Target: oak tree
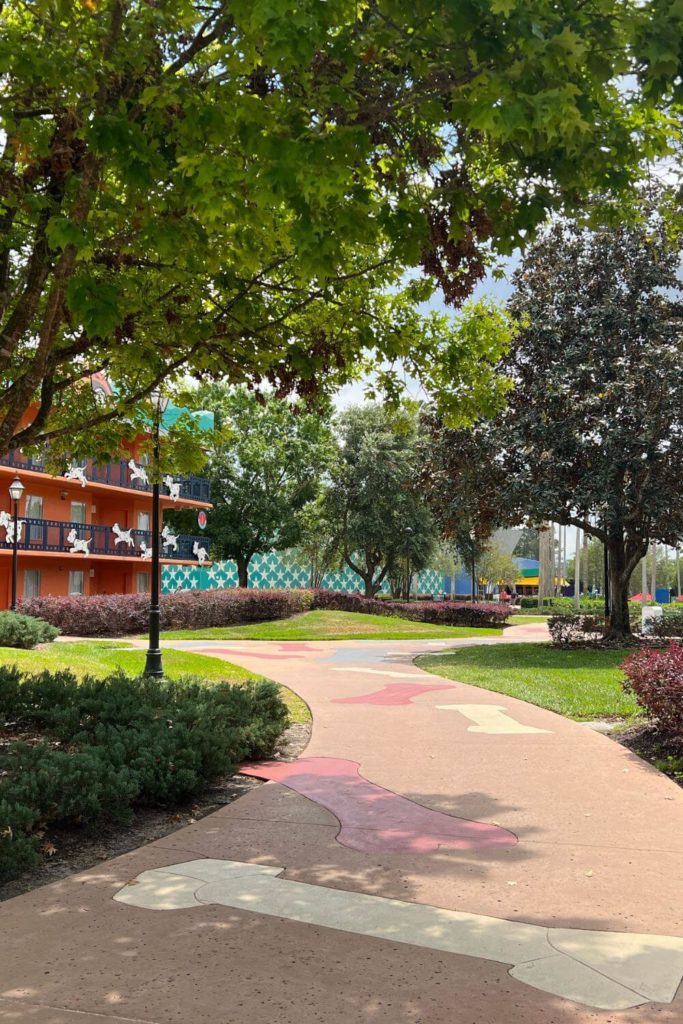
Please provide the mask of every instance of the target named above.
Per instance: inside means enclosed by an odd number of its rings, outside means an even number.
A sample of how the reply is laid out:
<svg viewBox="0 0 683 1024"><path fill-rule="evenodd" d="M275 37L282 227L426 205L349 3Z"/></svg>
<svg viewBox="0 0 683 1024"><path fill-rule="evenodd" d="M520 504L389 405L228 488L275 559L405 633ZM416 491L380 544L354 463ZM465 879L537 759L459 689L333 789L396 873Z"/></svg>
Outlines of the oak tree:
<svg viewBox="0 0 683 1024"><path fill-rule="evenodd" d="M0 451L46 441L74 452L109 455L122 434L140 425L140 401L159 381L184 373L254 386L268 380L277 392L311 397L349 378L365 352L388 364L404 357L413 373L431 372L443 353L449 369L442 388L456 400L485 383L466 347L448 347L448 324L415 311L437 285L455 306L471 293L492 253L510 251L555 208L580 206L595 187L620 190L634 177L640 156L662 144L664 128L613 83L633 65L632 40L646 13L632 0L482 0L436 4L429 0L148 0L3 0L0 11ZM90 376L105 371L114 386L110 396L90 387ZM405 268L422 267L424 281L405 286Z"/></svg>

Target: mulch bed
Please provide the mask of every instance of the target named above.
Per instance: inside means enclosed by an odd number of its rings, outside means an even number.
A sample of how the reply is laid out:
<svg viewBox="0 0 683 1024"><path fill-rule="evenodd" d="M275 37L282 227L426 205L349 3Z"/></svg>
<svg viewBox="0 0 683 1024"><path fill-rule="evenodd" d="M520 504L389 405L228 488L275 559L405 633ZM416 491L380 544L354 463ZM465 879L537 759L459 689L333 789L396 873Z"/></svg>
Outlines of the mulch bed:
<svg viewBox="0 0 683 1024"><path fill-rule="evenodd" d="M624 731L610 735L614 739L660 770L680 786L683 787L683 744L680 738L671 737L660 732L653 723L641 723L630 727ZM672 759L675 764L667 764L668 759Z"/></svg>

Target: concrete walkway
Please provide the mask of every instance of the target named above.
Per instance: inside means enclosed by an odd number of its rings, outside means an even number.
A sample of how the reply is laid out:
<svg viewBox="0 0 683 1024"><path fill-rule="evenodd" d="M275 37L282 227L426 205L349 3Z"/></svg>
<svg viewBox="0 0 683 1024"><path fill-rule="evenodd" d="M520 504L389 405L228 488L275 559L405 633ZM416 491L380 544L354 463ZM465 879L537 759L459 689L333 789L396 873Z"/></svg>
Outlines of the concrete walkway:
<svg viewBox="0 0 683 1024"><path fill-rule="evenodd" d="M311 742L298 762L245 766L246 772L271 780L210 817L122 858L0 905L0 1021L88 1024L105 1019L170 1024L376 1024L563 1024L594 1021L606 1024L673 1024L683 1017L683 792L628 751L592 730L514 699L426 674L412 664L415 654L462 644L422 641L270 642L173 642L232 661L287 684L309 703L315 720ZM528 625L484 643L541 639L545 627Z"/></svg>

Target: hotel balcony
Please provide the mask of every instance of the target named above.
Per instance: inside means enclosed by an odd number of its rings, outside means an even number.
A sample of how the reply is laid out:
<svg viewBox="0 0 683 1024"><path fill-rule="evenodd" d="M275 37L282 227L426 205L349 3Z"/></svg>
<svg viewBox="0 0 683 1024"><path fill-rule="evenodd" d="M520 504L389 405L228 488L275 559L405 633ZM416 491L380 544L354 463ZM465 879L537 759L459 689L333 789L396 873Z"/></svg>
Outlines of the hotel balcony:
<svg viewBox="0 0 683 1024"><path fill-rule="evenodd" d="M143 557L143 551L152 547L152 531L130 529L132 544L117 539L110 526L45 519L28 518L20 520L24 524L18 546L19 554L66 553L84 560L88 557L115 557L133 559L144 565L148 560ZM198 542L200 547L206 547L206 537L179 534L176 538L177 548L162 541L161 558L165 561L189 561L196 563L197 559L193 552L193 543ZM75 539L90 541L87 546L88 556L81 551L74 551ZM12 544L3 539L0 543L0 552L12 552ZM75 538L68 537L75 530Z"/></svg>
<svg viewBox="0 0 683 1024"><path fill-rule="evenodd" d="M142 492L151 492L153 486L136 479L131 479L131 471L126 460L121 460L97 466L92 460L86 460L79 465L84 469L86 479L95 485L107 485ZM180 498L189 501L210 504L210 485L207 479L193 476L180 479ZM28 471L49 474L41 462L27 457L15 450L0 459L0 466L8 466L17 471Z"/></svg>

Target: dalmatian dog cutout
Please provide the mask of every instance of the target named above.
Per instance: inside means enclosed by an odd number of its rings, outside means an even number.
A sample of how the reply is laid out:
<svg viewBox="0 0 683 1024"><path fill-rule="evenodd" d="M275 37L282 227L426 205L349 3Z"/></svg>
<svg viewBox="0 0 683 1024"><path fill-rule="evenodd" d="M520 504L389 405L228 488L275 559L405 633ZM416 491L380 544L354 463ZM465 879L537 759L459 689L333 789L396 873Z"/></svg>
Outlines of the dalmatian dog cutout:
<svg viewBox="0 0 683 1024"><path fill-rule="evenodd" d="M162 533L163 548L172 548L175 553L178 549L178 537L172 533L167 525L163 526Z"/></svg>
<svg viewBox="0 0 683 1024"><path fill-rule="evenodd" d="M87 486L87 480L84 468L73 465L72 464L64 474L64 479L74 480L80 482L81 487L84 488Z"/></svg>
<svg viewBox="0 0 683 1024"><path fill-rule="evenodd" d="M10 544L14 544L14 523L12 514L2 511L0 514L0 528L4 528L6 532L5 543ZM18 520L17 541L21 542L24 523L24 520Z"/></svg>
<svg viewBox="0 0 683 1024"><path fill-rule="evenodd" d="M170 498L173 502L177 502L180 496L180 491L181 483L174 481L172 476L168 475L163 478L163 482L168 490Z"/></svg>
<svg viewBox="0 0 683 1024"><path fill-rule="evenodd" d="M140 555L143 560L151 560L153 552L153 548L147 545L144 540L140 542Z"/></svg>
<svg viewBox="0 0 683 1024"><path fill-rule="evenodd" d="M121 543L125 543L130 547L134 547L135 542L132 536L132 529L124 530L120 527L118 523L114 523L112 530L115 536L114 545L117 546Z"/></svg>
<svg viewBox="0 0 683 1024"><path fill-rule="evenodd" d="M195 541L193 545L193 553L197 559L200 566L204 565L208 558L208 553L207 549L200 545L198 541Z"/></svg>
<svg viewBox="0 0 683 1024"><path fill-rule="evenodd" d="M89 546L92 541L92 537L88 539L79 538L75 528L70 530L66 538L67 543L71 545L70 549L70 553L82 553L86 558L90 553Z"/></svg>
<svg viewBox="0 0 683 1024"><path fill-rule="evenodd" d="M138 466L132 457L128 462L128 467L130 471L130 482L133 482L138 479L143 485L148 486L149 482L148 474L143 466Z"/></svg>

